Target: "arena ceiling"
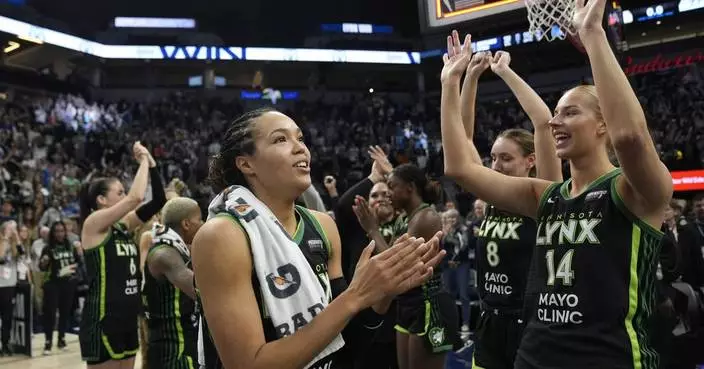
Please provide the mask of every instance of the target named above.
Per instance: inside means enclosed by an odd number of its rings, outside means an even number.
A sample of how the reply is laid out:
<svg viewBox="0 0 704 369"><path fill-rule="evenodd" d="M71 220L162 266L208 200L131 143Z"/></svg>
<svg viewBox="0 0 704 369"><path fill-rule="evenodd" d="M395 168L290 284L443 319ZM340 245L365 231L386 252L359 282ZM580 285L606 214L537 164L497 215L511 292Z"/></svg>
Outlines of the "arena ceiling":
<svg viewBox="0 0 704 369"><path fill-rule="evenodd" d="M98 32L106 29L115 16L189 17L198 19L200 31L215 33L229 44L238 45L252 44L272 46L300 44L305 37L318 32L320 23L353 22L391 25L405 37L413 37L419 33L418 9L416 1L402 0L357 0L349 1L327 0L284 1L276 0L241 1L237 0L168 0L108 0L88 2L81 0L29 0L27 4L43 15L62 21L70 26L72 33L91 38Z"/></svg>

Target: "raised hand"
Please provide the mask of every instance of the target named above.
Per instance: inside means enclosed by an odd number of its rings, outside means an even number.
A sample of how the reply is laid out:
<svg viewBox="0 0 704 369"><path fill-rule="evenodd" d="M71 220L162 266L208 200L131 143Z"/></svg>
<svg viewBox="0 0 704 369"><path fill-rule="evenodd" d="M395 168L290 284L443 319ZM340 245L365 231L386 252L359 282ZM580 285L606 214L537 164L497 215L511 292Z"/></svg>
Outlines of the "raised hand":
<svg viewBox="0 0 704 369"><path fill-rule="evenodd" d="M330 192L335 191L336 189L336 181L335 177L329 175L324 177L324 185L327 191Z"/></svg>
<svg viewBox="0 0 704 369"><path fill-rule="evenodd" d="M441 82L443 83L451 81L459 82L469 63L471 58L471 36L466 34L463 45L460 41L458 32L453 30L452 35L447 37L447 52L443 56L444 65L441 74Z"/></svg>
<svg viewBox="0 0 704 369"><path fill-rule="evenodd" d="M602 23L604 16L605 6L606 0L605 0L576 0L575 11L573 18L573 25L581 38L589 34L599 30L603 30ZM589 2L585 4L585 1Z"/></svg>
<svg viewBox="0 0 704 369"><path fill-rule="evenodd" d="M379 229L379 224L378 220L376 216L365 199L360 196L356 196L355 201L352 207L355 214L363 230L368 234L375 230Z"/></svg>
<svg viewBox="0 0 704 369"><path fill-rule="evenodd" d="M478 79L483 72L488 69L491 63L491 52L477 52L472 56L469 64L467 68L467 75L471 78Z"/></svg>
<svg viewBox="0 0 704 369"><path fill-rule="evenodd" d="M140 161L144 159L148 159L149 153L147 149L142 145L140 141L136 141L133 145L133 155L137 161Z"/></svg>
<svg viewBox="0 0 704 369"><path fill-rule="evenodd" d="M377 174L383 176L385 176L391 173L393 169L392 165L388 159L387 155L380 146L376 145L369 147L368 153L374 161L372 168L373 174Z"/></svg>
<svg viewBox="0 0 704 369"><path fill-rule="evenodd" d="M491 68L494 73L500 76L504 73L510 69L510 65L511 57L509 53L504 51L498 51L491 60Z"/></svg>

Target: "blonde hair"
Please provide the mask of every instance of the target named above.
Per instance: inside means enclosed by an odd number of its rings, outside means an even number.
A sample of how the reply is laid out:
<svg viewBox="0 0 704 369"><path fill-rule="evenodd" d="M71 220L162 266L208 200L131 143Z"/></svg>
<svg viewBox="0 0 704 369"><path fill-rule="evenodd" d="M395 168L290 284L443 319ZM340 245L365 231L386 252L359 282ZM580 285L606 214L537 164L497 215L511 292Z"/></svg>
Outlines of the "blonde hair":
<svg viewBox="0 0 704 369"><path fill-rule="evenodd" d="M162 223L166 226L175 230L180 229L180 222L193 214L196 210L200 211L198 203L193 199L185 197L179 197L169 200L162 209Z"/></svg>

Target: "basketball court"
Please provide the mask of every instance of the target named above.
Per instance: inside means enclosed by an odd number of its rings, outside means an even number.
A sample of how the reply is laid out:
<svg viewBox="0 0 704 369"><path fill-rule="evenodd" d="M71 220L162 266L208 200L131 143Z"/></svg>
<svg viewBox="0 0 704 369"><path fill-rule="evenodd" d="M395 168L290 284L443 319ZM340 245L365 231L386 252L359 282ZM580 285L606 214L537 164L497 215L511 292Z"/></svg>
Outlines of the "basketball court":
<svg viewBox="0 0 704 369"><path fill-rule="evenodd" d="M32 338L32 348L33 358L24 355L18 354L11 357L0 357L0 366L4 369L54 369L58 368L67 369L86 369L86 364L81 359L78 336L74 334L67 334L66 337L67 348L62 351L54 348L51 354L46 356L42 354L44 343L44 339L43 334L34 334ZM139 352L135 365L135 369L141 369Z"/></svg>

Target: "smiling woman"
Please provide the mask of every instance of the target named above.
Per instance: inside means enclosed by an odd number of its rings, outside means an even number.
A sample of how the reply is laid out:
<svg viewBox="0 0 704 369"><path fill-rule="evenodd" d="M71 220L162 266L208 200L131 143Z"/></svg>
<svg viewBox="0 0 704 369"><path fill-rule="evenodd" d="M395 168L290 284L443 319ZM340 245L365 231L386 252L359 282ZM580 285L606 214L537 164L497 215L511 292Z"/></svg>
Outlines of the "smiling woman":
<svg viewBox="0 0 704 369"><path fill-rule="evenodd" d="M302 131L292 119L275 110L263 109L249 112L232 122L223 139L221 151L212 163L210 175L214 185L223 191L210 203L208 220L195 237L192 247L192 258L199 303L203 311L201 364L211 368L339 368L335 357L344 344L342 330L358 321L368 327L378 326L390 302L393 297L425 282L443 255L438 249L438 234L427 241L404 236L389 250L372 257L373 243L366 247L349 287L342 275L340 238L336 225L329 215L294 205L295 201L310 185L310 152L304 143Z"/></svg>

